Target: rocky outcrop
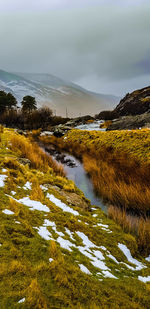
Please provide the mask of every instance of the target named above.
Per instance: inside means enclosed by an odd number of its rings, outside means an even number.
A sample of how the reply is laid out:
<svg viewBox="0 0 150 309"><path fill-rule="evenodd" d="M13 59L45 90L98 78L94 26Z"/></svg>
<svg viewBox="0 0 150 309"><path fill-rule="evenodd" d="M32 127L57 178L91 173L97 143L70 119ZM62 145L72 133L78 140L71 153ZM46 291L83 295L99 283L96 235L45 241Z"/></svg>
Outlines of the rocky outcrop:
<svg viewBox="0 0 150 309"><path fill-rule="evenodd" d="M56 126L53 128L53 132L54 136L59 137L63 136L65 133L78 125L85 124L89 121L94 120L94 118L88 115L87 116L79 117L69 120L65 125L63 124L59 124L61 125Z"/></svg>
<svg viewBox="0 0 150 309"><path fill-rule="evenodd" d="M117 106L114 111L120 116L135 115L139 115L148 112L150 112L150 87L145 87L145 88L137 90L129 94L129 93L123 98Z"/></svg>
<svg viewBox="0 0 150 309"><path fill-rule="evenodd" d="M107 128L108 131L113 130L126 130L144 128L150 128L150 113L145 113L141 115L131 116L124 116L117 119L113 121L111 125Z"/></svg>

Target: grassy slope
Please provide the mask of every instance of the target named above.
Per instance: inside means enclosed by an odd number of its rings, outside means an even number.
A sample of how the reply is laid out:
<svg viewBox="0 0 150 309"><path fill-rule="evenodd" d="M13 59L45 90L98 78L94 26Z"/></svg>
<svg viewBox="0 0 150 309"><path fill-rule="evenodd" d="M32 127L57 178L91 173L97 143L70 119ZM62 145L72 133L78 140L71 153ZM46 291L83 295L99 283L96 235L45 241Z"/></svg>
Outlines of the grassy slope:
<svg viewBox="0 0 150 309"><path fill-rule="evenodd" d="M86 170L91 176L96 189L103 198L118 206L124 207L126 209L131 209L136 212L140 213L144 215L150 212L150 181L149 177L150 173L150 130L125 131L105 132L93 132L76 130L72 130L63 138L58 139L54 137L48 138L41 138L46 142L50 142L55 144L59 147L67 150L82 158Z"/></svg>
<svg viewBox="0 0 150 309"><path fill-rule="evenodd" d="M88 308L149 308L150 298L149 292L150 284L144 284L137 279L138 275L148 276L150 269L150 263L141 258L137 252L137 245L135 239L130 235L124 233L113 221L109 220L99 208L89 211L89 203L84 197L82 193L76 188L72 182L61 176L62 170L50 161L45 160L35 164L35 158L38 160L30 142L13 131L5 129L1 134L0 163L1 175L7 175L5 186L0 188L0 219L1 223L0 228L0 308ZM83 232L98 247L105 246L107 251L101 250L105 258L105 263L109 268L111 273L119 279L115 279L105 278L103 273L97 268L92 265L89 258L79 252L79 246L83 246L81 238L77 235L77 231ZM78 206L72 206L70 201L69 207L79 212L79 217L63 211L49 200L46 196L47 191L68 205L67 194L73 199L76 197L79 201ZM125 256L118 247L118 243L126 244L131 251L133 256L135 256L147 267L140 271L134 271L129 269L123 262L130 266L135 266L128 262ZM49 208L50 212L46 213L42 211L32 210L28 207L15 201L27 196L37 201L41 202ZM42 226L45 219L55 222L57 229L55 232L50 226L46 228L51 234L53 240L45 240L38 233L38 228ZM63 238L72 242L75 246L71 251L61 248L57 240L60 232L64 234ZM25 157L31 160L31 167L21 164L20 157ZM92 275L86 274L80 270L78 264L82 264L88 268ZM108 255L108 251L119 261L119 264L115 263ZM68 228L72 233L74 240L73 242L70 237L66 232L65 228ZM108 231L97 225L98 223L110 226ZM15 213L9 216L2 211L6 209L10 210ZM23 186L28 181L32 184L32 188L28 189ZM19 303L17 302L25 297L25 302ZM41 190L40 185L44 185L46 189ZM43 163L48 164L45 170ZM54 260L49 262L49 257ZM13 195L12 190L17 193ZM88 207L81 207L86 204ZM48 166L53 165L53 169ZM37 147L35 152L38 153Z"/></svg>

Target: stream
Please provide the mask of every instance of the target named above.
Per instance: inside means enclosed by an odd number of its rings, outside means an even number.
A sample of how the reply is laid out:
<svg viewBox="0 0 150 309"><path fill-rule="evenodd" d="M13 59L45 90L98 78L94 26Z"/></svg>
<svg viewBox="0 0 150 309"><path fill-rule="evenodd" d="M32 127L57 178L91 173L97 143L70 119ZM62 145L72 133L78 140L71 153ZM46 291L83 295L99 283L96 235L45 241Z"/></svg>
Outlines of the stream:
<svg viewBox="0 0 150 309"><path fill-rule="evenodd" d="M101 198L97 196L97 195L94 189L92 182L90 178L84 169L82 162L75 158L74 156L62 151L60 152L50 145L49 146L45 146L40 144L40 146L45 152L53 157L57 162L62 164L66 173L66 177L71 180L73 180L76 185L84 194L87 199L89 199L92 205L99 206L106 214L107 212L107 206L103 203Z"/></svg>

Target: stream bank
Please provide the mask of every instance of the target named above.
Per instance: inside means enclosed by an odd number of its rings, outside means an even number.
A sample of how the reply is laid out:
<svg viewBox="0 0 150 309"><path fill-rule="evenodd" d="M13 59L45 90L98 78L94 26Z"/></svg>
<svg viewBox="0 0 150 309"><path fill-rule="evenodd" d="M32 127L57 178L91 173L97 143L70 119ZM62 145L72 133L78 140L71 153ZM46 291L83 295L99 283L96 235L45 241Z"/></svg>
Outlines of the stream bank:
<svg viewBox="0 0 150 309"><path fill-rule="evenodd" d="M66 173L66 175L69 180L73 180L76 185L84 194L86 198L90 200L91 204L100 207L106 214L107 212L107 207L103 202L101 198L97 196L96 192L95 192L93 184L89 176L86 172L83 166L82 162L77 159L72 155L71 155L66 152L57 150L53 145L46 145L46 147L43 143L39 143L40 147L48 154L52 156L52 158L56 160L57 162L62 164Z"/></svg>

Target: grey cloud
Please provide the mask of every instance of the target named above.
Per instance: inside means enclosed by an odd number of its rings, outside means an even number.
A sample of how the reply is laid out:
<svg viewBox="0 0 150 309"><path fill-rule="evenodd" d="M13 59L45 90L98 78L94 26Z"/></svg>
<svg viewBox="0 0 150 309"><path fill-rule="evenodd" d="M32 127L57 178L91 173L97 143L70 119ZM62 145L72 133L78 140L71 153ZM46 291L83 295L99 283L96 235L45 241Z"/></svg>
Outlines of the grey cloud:
<svg viewBox="0 0 150 309"><path fill-rule="evenodd" d="M139 65L147 55L150 48L150 42L149 38L150 28L150 23L149 12L150 6L145 0L145 5L140 5L141 1L138 1L138 5L126 6L120 6L126 2L120 1L120 5L112 5L113 1L106 1L110 6L105 5L103 0L103 5L93 8L86 8L65 10L58 10L38 13L28 12L20 13L0 14L0 37L1 43L1 67L9 71L40 72L45 72L57 75L68 80L83 81L88 84L91 76L91 89L94 89L94 79L97 85L104 79L108 84L125 80L132 79L144 74L142 65ZM135 5L135 0L130 1Z"/></svg>

